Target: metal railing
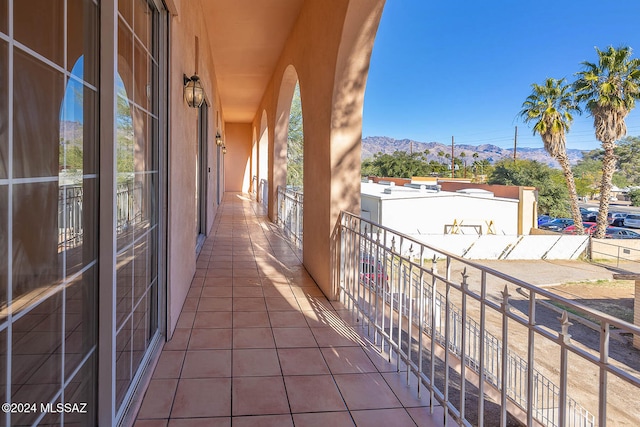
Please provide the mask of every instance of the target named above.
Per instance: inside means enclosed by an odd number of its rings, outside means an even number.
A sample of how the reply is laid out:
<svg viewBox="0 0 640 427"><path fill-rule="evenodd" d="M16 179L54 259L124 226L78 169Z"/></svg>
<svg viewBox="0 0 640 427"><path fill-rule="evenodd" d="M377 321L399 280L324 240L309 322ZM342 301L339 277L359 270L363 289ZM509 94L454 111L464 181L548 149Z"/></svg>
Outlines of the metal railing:
<svg viewBox="0 0 640 427"><path fill-rule="evenodd" d="M363 319L376 344L390 349L408 366L407 380L411 371L418 377L417 389L428 389L432 404L437 401L447 408L445 415L461 425L506 425L510 415L527 425L592 427L606 425L608 420L627 421L631 426L640 422L640 413L634 412L637 404L627 396L640 393L640 357L637 366L628 366L621 353L637 350L610 343L612 329L624 334L640 334L640 328L494 270L426 245L394 231L348 213L342 213L333 236L333 274L343 302ZM576 322L577 339L571 339L568 311L587 316L599 326L593 331ZM560 319L546 311L543 299L566 308ZM453 267L460 269L461 281L452 280ZM435 252L439 255L428 261L421 255ZM445 274L438 273L439 266L444 265ZM591 334L589 342L584 334Z"/></svg>
<svg viewBox="0 0 640 427"><path fill-rule="evenodd" d="M283 229L284 233L298 248L302 248L303 230L303 192L294 189L278 186L277 191L278 201L278 210L277 225Z"/></svg>
<svg viewBox="0 0 640 427"><path fill-rule="evenodd" d="M58 213L58 251L72 248L82 245L84 230L84 213L83 209L84 191L82 185L59 186ZM142 184L130 182L118 185L116 195L116 230L118 234L128 231L131 227L140 222L143 216L142 195Z"/></svg>
<svg viewBox="0 0 640 427"><path fill-rule="evenodd" d="M79 185L63 186L59 187L58 212L58 231L59 235L58 242L58 251L64 250L64 248L71 248L82 244L84 231L83 218L83 187Z"/></svg>

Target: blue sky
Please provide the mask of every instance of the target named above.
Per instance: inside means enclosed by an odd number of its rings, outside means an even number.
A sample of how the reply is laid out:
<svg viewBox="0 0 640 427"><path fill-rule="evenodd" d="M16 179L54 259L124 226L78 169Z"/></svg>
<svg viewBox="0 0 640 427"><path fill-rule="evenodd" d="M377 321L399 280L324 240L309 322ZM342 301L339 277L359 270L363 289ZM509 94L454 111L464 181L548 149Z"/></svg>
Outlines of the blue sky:
<svg viewBox="0 0 640 427"><path fill-rule="evenodd" d="M540 138L532 135L532 128L518 117L522 103L530 92L532 83L541 83L548 77L573 79L574 73L581 70L581 61L597 62L596 47L628 45L634 49L633 57L640 57L640 31L635 23L640 14L640 2L635 0L527 1L509 0L474 2L463 0L387 0L373 50L365 98L363 125L363 136L387 136L399 139L407 138L423 142L435 141L450 144L453 135L457 144L491 144L512 149L516 125L518 129L518 147L543 147ZM600 146L593 134L593 122L588 113L576 117L567 138L567 148L592 149ZM640 136L640 104L627 118L628 135Z"/></svg>

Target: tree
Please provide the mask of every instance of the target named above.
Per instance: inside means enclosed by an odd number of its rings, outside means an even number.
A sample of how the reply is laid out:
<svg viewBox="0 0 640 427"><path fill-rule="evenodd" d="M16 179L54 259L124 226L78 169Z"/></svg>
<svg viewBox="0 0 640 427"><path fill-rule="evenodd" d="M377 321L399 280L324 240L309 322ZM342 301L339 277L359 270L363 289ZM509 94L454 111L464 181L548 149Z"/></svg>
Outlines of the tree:
<svg viewBox="0 0 640 427"><path fill-rule="evenodd" d="M495 167L488 179L489 184L513 185L522 186L532 186L538 188L538 214L547 214L558 217L564 217L570 212L567 206L568 192L561 172L537 161L523 160L519 160L515 162L511 159L505 159L495 164Z"/></svg>
<svg viewBox="0 0 640 427"><path fill-rule="evenodd" d="M632 190L629 192L629 196L631 201L632 206L640 206L640 189L634 189L636 190Z"/></svg>
<svg viewBox="0 0 640 427"><path fill-rule="evenodd" d="M616 167L615 142L626 135L627 130L625 120L630 111L634 108L636 99L640 98L640 60L630 58L632 51L629 47L614 48L611 46L603 51L596 48L598 63L582 62L584 70L577 73L578 78L574 84L578 100L586 104L586 108L594 119L595 136L601 143L604 151L603 160L603 172L600 187L600 199L596 230L593 237L603 238L608 224L607 220L608 208L612 185L612 178Z"/></svg>
<svg viewBox="0 0 640 427"><path fill-rule="evenodd" d="M287 143L287 170L286 185L298 188L303 188L304 165L303 162L304 144L303 121L299 84L296 84L292 100L290 112Z"/></svg>
<svg viewBox="0 0 640 427"><path fill-rule="evenodd" d="M570 86L566 84L564 79L547 78L544 85L532 84L532 92L523 103L520 115L526 123L534 122L533 134L539 134L544 144L545 150L558 161L562 169L568 190L571 212L577 234L584 234L581 215L578 204L578 197L574 178L566 151L566 135L573 120L572 112L580 112L572 93Z"/></svg>

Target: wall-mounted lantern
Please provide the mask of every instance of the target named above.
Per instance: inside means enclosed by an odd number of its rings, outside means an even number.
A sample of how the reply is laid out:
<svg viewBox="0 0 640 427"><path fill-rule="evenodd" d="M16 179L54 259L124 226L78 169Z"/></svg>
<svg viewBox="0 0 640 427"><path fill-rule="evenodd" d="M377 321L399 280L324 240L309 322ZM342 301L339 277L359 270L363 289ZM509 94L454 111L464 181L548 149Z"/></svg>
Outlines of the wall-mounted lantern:
<svg viewBox="0 0 640 427"><path fill-rule="evenodd" d="M222 153L224 154L228 153L227 152L226 146L222 146Z"/></svg>
<svg viewBox="0 0 640 427"><path fill-rule="evenodd" d="M198 76L194 74L190 78L183 74L184 90L184 96L185 100L190 107L195 108L199 108L202 104L204 100L204 91L202 85Z"/></svg>
<svg viewBox="0 0 640 427"><path fill-rule="evenodd" d="M223 140L219 132L217 132L216 135L215 139L217 147L218 146L223 146L224 144Z"/></svg>

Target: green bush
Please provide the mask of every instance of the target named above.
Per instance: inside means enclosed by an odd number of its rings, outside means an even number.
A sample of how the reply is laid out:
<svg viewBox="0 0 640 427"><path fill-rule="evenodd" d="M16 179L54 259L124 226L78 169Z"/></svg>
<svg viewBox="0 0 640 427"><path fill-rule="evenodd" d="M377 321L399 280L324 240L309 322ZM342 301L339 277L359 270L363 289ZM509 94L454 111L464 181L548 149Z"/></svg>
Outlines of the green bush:
<svg viewBox="0 0 640 427"><path fill-rule="evenodd" d="M632 206L640 206L640 189L636 189L629 192L629 196L631 201Z"/></svg>

